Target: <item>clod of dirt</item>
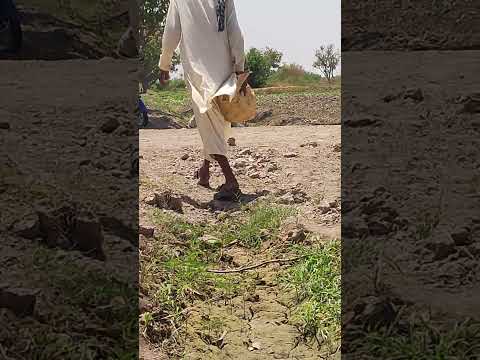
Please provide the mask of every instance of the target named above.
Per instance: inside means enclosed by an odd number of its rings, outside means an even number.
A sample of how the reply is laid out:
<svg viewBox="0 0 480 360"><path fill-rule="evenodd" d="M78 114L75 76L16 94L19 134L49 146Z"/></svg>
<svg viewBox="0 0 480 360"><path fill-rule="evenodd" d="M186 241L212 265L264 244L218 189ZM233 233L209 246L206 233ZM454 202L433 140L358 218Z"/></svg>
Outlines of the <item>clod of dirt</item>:
<svg viewBox="0 0 480 360"><path fill-rule="evenodd" d="M31 291L24 289L10 289L4 288L0 290L0 308L4 308L8 309L13 312L16 316L23 317L29 316L33 315L35 307L36 301L36 295Z"/></svg>
<svg viewBox="0 0 480 360"><path fill-rule="evenodd" d="M437 230L433 232L433 233L429 240L426 242L425 247L433 253L433 260L436 261L444 259L456 252L455 243L452 238L450 234L446 231Z"/></svg>
<svg viewBox="0 0 480 360"><path fill-rule="evenodd" d="M288 205L299 204L307 202L309 198L305 192L303 190L299 189L294 189L292 190L287 192L282 195L281 196L277 201L281 204ZM284 190L279 192L279 194L283 194L281 193L285 191Z"/></svg>
<svg viewBox="0 0 480 360"><path fill-rule="evenodd" d="M234 168L239 169L245 168L247 166L247 162L244 160L238 160L234 162L233 165Z"/></svg>
<svg viewBox="0 0 480 360"><path fill-rule="evenodd" d="M273 163L269 165L267 169L267 172L274 172L278 170L279 170L279 168L277 164L275 163Z"/></svg>
<svg viewBox="0 0 480 360"><path fill-rule="evenodd" d="M21 220L13 226L13 232L17 235L21 237L29 240L33 240L41 236L39 220L37 216L33 216L33 217Z"/></svg>
<svg viewBox="0 0 480 360"><path fill-rule="evenodd" d="M291 224L286 226L282 231L279 237L283 243L294 244L299 244L304 242L308 236L309 232L302 224Z"/></svg>
<svg viewBox="0 0 480 360"><path fill-rule="evenodd" d="M236 139L232 137L228 139L227 142L228 145L234 147L232 146L236 146Z"/></svg>
<svg viewBox="0 0 480 360"><path fill-rule="evenodd" d="M108 119L101 125L100 130L105 133L111 133L115 131L120 125L120 124L117 118L112 117Z"/></svg>
<svg viewBox="0 0 480 360"><path fill-rule="evenodd" d="M474 241L473 237L471 235L471 230L466 227L464 227L452 233L451 236L456 246L466 246L471 245Z"/></svg>
<svg viewBox="0 0 480 360"><path fill-rule="evenodd" d="M294 152L291 152L284 154L284 157L287 158L293 158L298 157L298 154Z"/></svg>
<svg viewBox="0 0 480 360"><path fill-rule="evenodd" d="M174 196L169 190L161 194L156 193L152 196L146 199L145 203L151 206L155 206L155 207L166 210L172 210L179 213L183 213L183 204L181 199Z"/></svg>
<svg viewBox="0 0 480 360"><path fill-rule="evenodd" d="M76 217L75 224L72 234L72 241L79 250L99 260L104 261L106 258L103 248L104 239L102 229L100 222L90 217Z"/></svg>
<svg viewBox="0 0 480 360"><path fill-rule="evenodd" d="M307 142L309 143L305 143L301 145L299 146L301 147L311 147L315 148L318 147L318 143L316 142Z"/></svg>
<svg viewBox="0 0 480 360"><path fill-rule="evenodd" d="M189 154L185 154L181 157L182 158L180 159L184 161L189 159Z"/></svg>
<svg viewBox="0 0 480 360"><path fill-rule="evenodd" d="M363 324L366 329L380 328L381 327L390 325L395 320L397 312L391 301L387 299L371 296L359 300L354 309L355 316L352 322L360 324Z"/></svg>
<svg viewBox="0 0 480 360"><path fill-rule="evenodd" d="M239 155L242 156L247 156L252 154L252 151L251 150L247 148L248 149L244 149L239 152Z"/></svg>
<svg viewBox="0 0 480 360"><path fill-rule="evenodd" d="M0 122L0 130L9 130L10 128L10 124L7 122Z"/></svg>
<svg viewBox="0 0 480 360"><path fill-rule="evenodd" d="M350 119L345 121L344 124L347 127L355 128L362 127L366 127L374 125L378 122L377 121L373 119L367 118L363 118L361 119Z"/></svg>
<svg viewBox="0 0 480 360"><path fill-rule="evenodd" d="M133 246L138 246L138 226L134 219L134 224L130 224L124 220L114 217L110 216L101 216L100 221L104 230L130 242Z"/></svg>
<svg viewBox="0 0 480 360"><path fill-rule="evenodd" d="M410 89L405 92L404 99L411 99L417 102L420 102L424 100L424 98L423 93L421 89Z"/></svg>
<svg viewBox="0 0 480 360"><path fill-rule="evenodd" d="M480 94L474 94L470 96L464 101L464 103L462 111L465 113L473 114L480 113Z"/></svg>
<svg viewBox="0 0 480 360"><path fill-rule="evenodd" d="M148 227L139 225L139 234L144 236L147 238L153 238L154 236L155 229L152 227Z"/></svg>

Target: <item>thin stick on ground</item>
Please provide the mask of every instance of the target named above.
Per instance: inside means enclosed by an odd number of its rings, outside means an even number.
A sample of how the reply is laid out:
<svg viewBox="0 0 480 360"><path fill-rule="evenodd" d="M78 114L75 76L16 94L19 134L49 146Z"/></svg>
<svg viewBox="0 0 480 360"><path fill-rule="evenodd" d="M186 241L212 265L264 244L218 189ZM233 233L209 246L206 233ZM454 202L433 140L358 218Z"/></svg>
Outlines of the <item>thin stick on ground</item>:
<svg viewBox="0 0 480 360"><path fill-rule="evenodd" d="M243 272L251 270L258 268L274 263L285 263L294 262L299 260L303 258L303 255L302 257L298 257L289 259L276 259L265 261L261 263L236 269L220 270L209 269L208 272L213 273L219 274L238 273Z"/></svg>

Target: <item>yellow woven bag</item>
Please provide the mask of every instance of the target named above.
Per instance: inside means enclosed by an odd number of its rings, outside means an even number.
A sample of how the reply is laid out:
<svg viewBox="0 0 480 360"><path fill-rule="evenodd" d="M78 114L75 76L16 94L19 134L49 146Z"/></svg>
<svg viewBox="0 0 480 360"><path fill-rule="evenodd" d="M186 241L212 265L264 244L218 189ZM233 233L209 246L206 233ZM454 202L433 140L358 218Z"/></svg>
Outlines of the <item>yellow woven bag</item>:
<svg viewBox="0 0 480 360"><path fill-rule="evenodd" d="M244 123L256 118L256 98L253 89L248 85L246 86L245 95L241 94L240 90L249 77L250 73L239 74L237 81L237 91L231 102L229 95L219 96L215 98L216 102L226 121L233 123Z"/></svg>

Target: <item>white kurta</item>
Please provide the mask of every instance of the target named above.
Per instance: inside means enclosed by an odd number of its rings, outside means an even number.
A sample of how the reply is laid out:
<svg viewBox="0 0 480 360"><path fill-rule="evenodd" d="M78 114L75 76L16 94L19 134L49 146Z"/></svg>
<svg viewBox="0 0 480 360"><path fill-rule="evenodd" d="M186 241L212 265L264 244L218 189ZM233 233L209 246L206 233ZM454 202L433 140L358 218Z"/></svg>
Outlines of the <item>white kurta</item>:
<svg viewBox="0 0 480 360"><path fill-rule="evenodd" d="M235 96L236 88L236 77L235 73L244 71L245 56L244 51L244 38L238 23L235 9L234 0L226 0L226 24L224 32L219 32L217 28L216 0L171 0L162 43L162 53L159 64L160 69L168 71L171 65L173 55L176 49L180 44L180 52L185 79L191 92L194 113L199 131L203 141L205 157L210 161L212 154L226 155L226 139L231 124L226 122L218 109L212 101L216 96L223 95Z"/></svg>

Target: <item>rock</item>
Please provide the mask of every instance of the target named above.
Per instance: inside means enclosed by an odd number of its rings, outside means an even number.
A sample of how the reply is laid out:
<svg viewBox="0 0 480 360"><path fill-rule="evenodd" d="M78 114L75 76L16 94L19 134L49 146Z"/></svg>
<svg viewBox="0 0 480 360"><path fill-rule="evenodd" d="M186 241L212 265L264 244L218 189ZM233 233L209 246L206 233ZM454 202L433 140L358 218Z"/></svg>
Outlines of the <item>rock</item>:
<svg viewBox="0 0 480 360"><path fill-rule="evenodd" d="M239 152L240 157L241 156L245 156L253 154L252 153L252 151L251 150L247 148L248 149L244 149Z"/></svg>
<svg viewBox="0 0 480 360"><path fill-rule="evenodd" d="M255 350L260 350L261 348L261 344L258 342L252 342L251 347Z"/></svg>
<svg viewBox="0 0 480 360"><path fill-rule="evenodd" d="M455 243L450 235L448 231L437 229L432 234L429 240L426 240L425 247L432 252L434 256L432 260L436 261L444 259L456 252Z"/></svg>
<svg viewBox="0 0 480 360"><path fill-rule="evenodd" d="M267 169L268 172L274 172L278 170L279 170L279 168L277 164L273 163L269 165Z"/></svg>
<svg viewBox="0 0 480 360"><path fill-rule="evenodd" d="M327 214L331 209L331 207L327 204L323 203L323 204L318 207L320 208L318 208L321 214Z"/></svg>
<svg viewBox="0 0 480 360"><path fill-rule="evenodd" d="M25 317L33 315L35 307L36 301L36 297L35 293L29 290L23 289L10 289L4 288L0 290L0 308L4 308L8 309L13 312L16 316L21 317Z"/></svg>
<svg viewBox="0 0 480 360"><path fill-rule="evenodd" d="M371 235L376 236L381 236L389 234L391 231L391 224L386 223L382 221L374 221L376 220L368 222L368 228Z"/></svg>
<svg viewBox="0 0 480 360"><path fill-rule="evenodd" d="M181 157L182 158L180 159L184 161L189 159L189 154L185 154Z"/></svg>
<svg viewBox="0 0 480 360"><path fill-rule="evenodd" d="M466 246L471 245L474 241L474 240L469 229L465 227L458 230L457 230L451 234L451 236L456 246Z"/></svg>
<svg viewBox="0 0 480 360"><path fill-rule="evenodd" d="M261 177L260 173L256 172L252 172L254 173L250 173L249 176L250 178L255 179L260 179Z"/></svg>
<svg viewBox="0 0 480 360"><path fill-rule="evenodd" d="M247 166L247 162L244 160L238 160L233 163L233 167L237 169L245 168Z"/></svg>
<svg viewBox="0 0 480 360"><path fill-rule="evenodd" d="M309 143L305 143L300 146L303 147L311 147L315 148L318 147L318 143L316 142L307 142Z"/></svg>
<svg viewBox="0 0 480 360"><path fill-rule="evenodd" d="M100 128L101 131L105 133L111 133L115 131L120 125L119 121L116 118L112 117L110 118L109 118L104 122Z"/></svg>
<svg viewBox="0 0 480 360"><path fill-rule="evenodd" d="M76 217L75 226L72 233L72 241L79 250L98 260L104 261L106 258L103 248L104 238L101 223L95 219L88 217Z"/></svg>
<svg viewBox="0 0 480 360"><path fill-rule="evenodd" d="M228 145L234 147L232 146L236 146L236 139L232 137L228 139L227 142Z"/></svg>
<svg viewBox="0 0 480 360"><path fill-rule="evenodd" d="M420 102L424 100L424 97L421 89L411 89L407 90L404 96L405 99L411 99L417 102Z"/></svg>
<svg viewBox="0 0 480 360"><path fill-rule="evenodd" d="M298 156L298 154L293 152L289 152L291 153L287 153L283 155L286 158L294 158Z"/></svg>
<svg viewBox="0 0 480 360"><path fill-rule="evenodd" d="M19 236L29 240L33 240L41 236L40 225L38 216L34 216L31 218L22 220L14 225L13 230L14 233Z"/></svg>
<svg viewBox="0 0 480 360"><path fill-rule="evenodd" d="M10 124L8 122L0 121L0 130L9 130L10 128Z"/></svg>
<svg viewBox="0 0 480 360"><path fill-rule="evenodd" d="M335 201L332 201L328 203L328 206L331 208L336 208L338 207L338 203L335 199Z"/></svg>
<svg viewBox="0 0 480 360"><path fill-rule="evenodd" d="M152 227L148 227L140 225L139 228L139 234L140 234L148 238L153 238L154 236L155 229Z"/></svg>
<svg viewBox="0 0 480 360"><path fill-rule="evenodd" d="M309 233L302 224L290 224L292 225L286 227L282 231L280 237L284 243L290 243L297 244L302 243L306 240L307 236Z"/></svg>
<svg viewBox="0 0 480 360"><path fill-rule="evenodd" d="M126 240L136 247L138 247L138 226L136 220L133 220L133 223L126 222L126 221L113 216L103 216L100 218L100 222L104 231L110 232L116 236Z"/></svg>

